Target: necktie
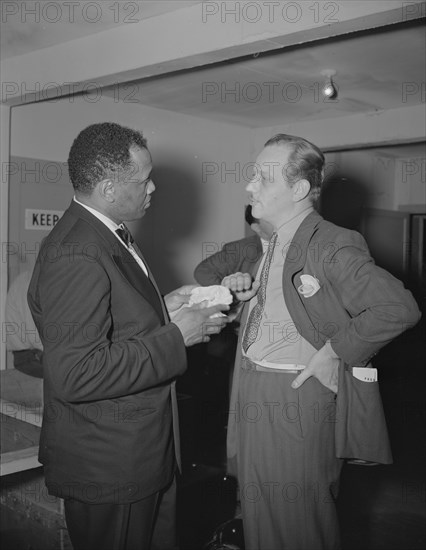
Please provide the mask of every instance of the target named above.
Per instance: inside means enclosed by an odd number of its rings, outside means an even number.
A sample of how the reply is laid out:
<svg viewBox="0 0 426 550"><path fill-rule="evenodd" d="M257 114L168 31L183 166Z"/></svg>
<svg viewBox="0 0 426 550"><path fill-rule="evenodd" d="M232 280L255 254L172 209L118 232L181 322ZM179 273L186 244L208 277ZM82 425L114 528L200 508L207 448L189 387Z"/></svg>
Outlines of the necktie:
<svg viewBox="0 0 426 550"><path fill-rule="evenodd" d="M124 223L122 223L116 231L116 232L126 245L128 248L134 241L134 240L130 232Z"/></svg>
<svg viewBox="0 0 426 550"><path fill-rule="evenodd" d="M270 267L277 238L277 233L274 232L269 243L267 253L260 277L260 284L257 295L257 302L251 311L248 319L243 339L242 345L244 352L255 342L258 332L262 315L264 309L266 297L266 288Z"/></svg>

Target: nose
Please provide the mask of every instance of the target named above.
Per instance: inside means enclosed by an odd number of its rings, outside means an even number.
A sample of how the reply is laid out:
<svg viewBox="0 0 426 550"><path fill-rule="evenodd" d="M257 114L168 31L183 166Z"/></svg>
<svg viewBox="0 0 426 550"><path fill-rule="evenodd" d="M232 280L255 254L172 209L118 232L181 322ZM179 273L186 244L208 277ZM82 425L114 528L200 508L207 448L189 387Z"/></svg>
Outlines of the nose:
<svg viewBox="0 0 426 550"><path fill-rule="evenodd" d="M147 192L148 194L152 194L156 189L156 187L153 181L154 180L150 180Z"/></svg>
<svg viewBox="0 0 426 550"><path fill-rule="evenodd" d="M248 192L254 192L255 190L256 179L254 176L248 183L245 189Z"/></svg>
<svg viewBox="0 0 426 550"><path fill-rule="evenodd" d="M251 192L251 193L255 192L258 187L261 177L261 171L260 167L256 163L253 169L252 175L246 187L246 191Z"/></svg>

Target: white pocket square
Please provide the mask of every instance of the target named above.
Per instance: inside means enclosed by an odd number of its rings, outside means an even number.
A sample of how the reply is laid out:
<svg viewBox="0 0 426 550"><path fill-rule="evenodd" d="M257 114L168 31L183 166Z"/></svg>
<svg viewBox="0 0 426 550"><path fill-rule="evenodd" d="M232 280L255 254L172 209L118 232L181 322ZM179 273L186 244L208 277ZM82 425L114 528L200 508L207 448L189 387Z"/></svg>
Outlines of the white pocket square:
<svg viewBox="0 0 426 550"><path fill-rule="evenodd" d="M318 279L310 275L301 275L300 277L302 284L298 287L297 291L306 298L308 298L312 296L320 289L320 285Z"/></svg>

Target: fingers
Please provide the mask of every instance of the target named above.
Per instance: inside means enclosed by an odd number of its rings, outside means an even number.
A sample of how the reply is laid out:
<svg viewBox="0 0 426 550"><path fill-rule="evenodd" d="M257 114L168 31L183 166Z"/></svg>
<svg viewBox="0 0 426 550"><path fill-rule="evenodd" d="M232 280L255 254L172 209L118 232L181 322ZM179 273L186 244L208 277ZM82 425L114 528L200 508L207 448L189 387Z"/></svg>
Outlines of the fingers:
<svg viewBox="0 0 426 550"><path fill-rule="evenodd" d="M226 287L233 292L241 292L250 289L252 285L252 279L251 274L238 272L228 276L223 279L221 284Z"/></svg>
<svg viewBox="0 0 426 550"><path fill-rule="evenodd" d="M202 330L203 336L206 336L220 333L224 325L225 324L220 324L209 322L204 322L202 326Z"/></svg>
<svg viewBox="0 0 426 550"><path fill-rule="evenodd" d="M199 327L203 337L203 341L210 341L204 339L210 335L220 333L226 324L230 322L227 316L220 312L229 310L229 305L219 305L203 308L202 303L197 305L199 320Z"/></svg>
<svg viewBox="0 0 426 550"><path fill-rule="evenodd" d="M211 318L213 315L222 312L227 311L230 309L229 305L222 304L218 304L218 305L207 307L204 306L202 309L204 315ZM207 302L202 302L202 304L204 303L205 304ZM226 319L226 317L223 318Z"/></svg>
<svg viewBox="0 0 426 550"><path fill-rule="evenodd" d="M200 337L202 342L209 342L212 335L219 334L227 322L224 322L223 318L217 318L213 319L209 319L200 325L199 331L200 329Z"/></svg>
<svg viewBox="0 0 426 550"><path fill-rule="evenodd" d="M295 389L299 388L306 380L312 376L312 374L311 370L307 367L297 376L293 382L292 381L291 387Z"/></svg>
<svg viewBox="0 0 426 550"><path fill-rule="evenodd" d="M235 295L238 301L243 302L247 301L254 297L257 293L255 289L251 289L249 290L245 290L241 292L236 292Z"/></svg>
<svg viewBox="0 0 426 550"><path fill-rule="evenodd" d="M252 285L252 289L257 293L258 290L260 286L260 282L259 280L255 280Z"/></svg>
<svg viewBox="0 0 426 550"><path fill-rule="evenodd" d="M173 297L173 301L166 302L167 305L167 303L174 309L179 309L181 306L189 303L190 295L182 295L178 294Z"/></svg>
<svg viewBox="0 0 426 550"><path fill-rule="evenodd" d="M337 393L338 389L338 360L333 362L320 368L316 365L308 365L294 380L291 385L294 389L300 388L307 379L313 376L324 386L332 391L332 392Z"/></svg>
<svg viewBox="0 0 426 550"><path fill-rule="evenodd" d="M332 392L337 394L338 392L338 385L335 383L331 383L330 386L325 386L328 387Z"/></svg>
<svg viewBox="0 0 426 550"><path fill-rule="evenodd" d="M176 292L177 292L182 295L190 295L193 289L197 288L200 285L192 284L190 285L185 285L177 289Z"/></svg>

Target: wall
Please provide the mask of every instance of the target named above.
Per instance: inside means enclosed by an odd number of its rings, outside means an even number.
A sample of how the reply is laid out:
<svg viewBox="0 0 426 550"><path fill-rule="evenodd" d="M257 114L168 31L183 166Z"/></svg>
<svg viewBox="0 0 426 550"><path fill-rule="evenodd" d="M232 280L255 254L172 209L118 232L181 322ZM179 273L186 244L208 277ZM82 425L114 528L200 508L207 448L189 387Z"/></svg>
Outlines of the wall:
<svg viewBox="0 0 426 550"><path fill-rule="evenodd" d="M246 129L132 103L116 102L111 97L87 98L80 96L54 101L20 106L12 109L11 154L15 156L52 160L61 163L66 161L71 143L81 129L94 122L112 121L143 130L154 160L154 180L157 187L150 210L142 221L129 224L153 269L162 291L166 292L178 285L193 282L192 271L206 254L214 252L226 241L239 238L244 235L244 178L241 173L249 158L249 146L250 136Z"/></svg>
<svg viewBox="0 0 426 550"><path fill-rule="evenodd" d="M330 113L330 117L326 119L299 121L288 123L283 122L277 126L258 128L254 135L256 147L260 146L272 135L282 132L306 137L325 151L330 150L353 150L361 148L407 144L424 141L425 137L425 121L424 104L406 106L390 109L355 114L344 116L339 116L339 106L337 101L336 106Z"/></svg>
<svg viewBox="0 0 426 550"><path fill-rule="evenodd" d="M423 205L424 210L426 210L426 151L423 149L425 153L422 157L413 155L405 158L397 159L395 173L395 204L398 208L401 207L416 205Z"/></svg>
<svg viewBox="0 0 426 550"><path fill-rule="evenodd" d="M22 157L11 156L9 167L10 172L9 189L9 221L8 254L9 282L13 280L20 272L33 269L42 239L49 233L50 229L41 225L36 229L27 229L25 221L26 209L33 209L57 211L63 211L73 196L65 163ZM36 220L42 219L38 215Z"/></svg>
<svg viewBox="0 0 426 550"><path fill-rule="evenodd" d="M413 207L426 204L425 158L418 155L422 147L418 145L407 145L403 147L392 147L376 149L365 149L330 153L326 153L326 174L330 177L336 175L348 178L347 191L349 193L356 188L359 200L366 207L390 210L399 210L409 206ZM349 199L356 200L355 193L345 197Z"/></svg>

